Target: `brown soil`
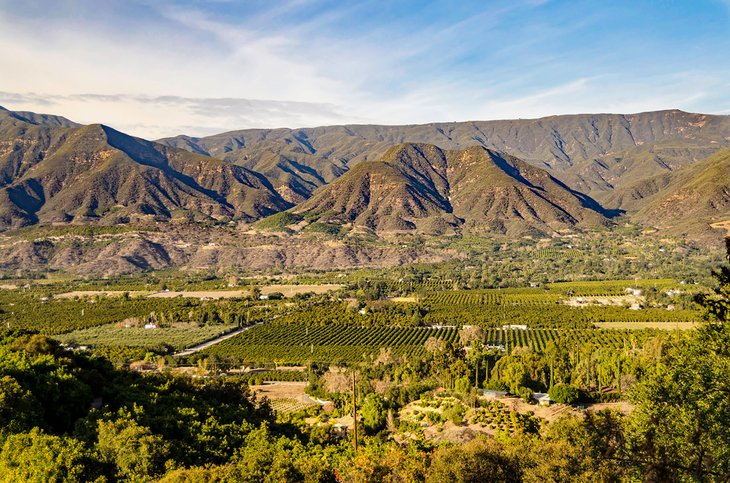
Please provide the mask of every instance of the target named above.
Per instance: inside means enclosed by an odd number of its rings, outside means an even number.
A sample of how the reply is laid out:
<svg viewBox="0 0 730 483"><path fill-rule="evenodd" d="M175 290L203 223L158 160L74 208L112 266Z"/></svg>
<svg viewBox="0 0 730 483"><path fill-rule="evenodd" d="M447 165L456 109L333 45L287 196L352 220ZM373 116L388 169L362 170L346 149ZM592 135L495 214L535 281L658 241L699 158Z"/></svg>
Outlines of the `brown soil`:
<svg viewBox="0 0 730 483"><path fill-rule="evenodd" d="M304 391L308 383L306 382L275 382L267 384L250 386L252 390L259 396L265 396L271 399L301 399L306 396Z"/></svg>

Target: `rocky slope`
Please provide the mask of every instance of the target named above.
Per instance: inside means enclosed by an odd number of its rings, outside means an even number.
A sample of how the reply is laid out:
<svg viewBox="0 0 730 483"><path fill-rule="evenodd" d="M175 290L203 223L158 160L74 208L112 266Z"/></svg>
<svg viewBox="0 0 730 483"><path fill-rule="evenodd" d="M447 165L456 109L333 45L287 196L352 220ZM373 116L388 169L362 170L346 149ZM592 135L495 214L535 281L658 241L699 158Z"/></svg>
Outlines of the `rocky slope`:
<svg viewBox="0 0 730 483"><path fill-rule="evenodd" d="M155 216L167 219L177 216L189 219L252 220L291 207L269 184L265 177L248 169L216 159L129 136L102 125L78 126L49 116L23 116L0 110L0 230L37 223L96 221L106 223L122 223Z"/></svg>
<svg viewBox="0 0 730 483"><path fill-rule="evenodd" d="M432 263L464 256L452 250L406 247L396 244L371 244L348 240L339 240L315 235L294 237L245 233L232 228L173 223L148 223L148 228L107 234L44 233L39 231L0 234L0 272L19 275L37 271L59 270L84 276L108 276L164 269L227 271L234 267L250 270L267 270L274 269L293 270L306 269L329 270L342 268L395 266L410 263Z"/></svg>
<svg viewBox="0 0 730 483"><path fill-rule="evenodd" d="M166 220L249 223L287 209L305 224L315 221L325 231L334 225L352 226L378 233L469 233L518 235L600 225L622 210L639 222L678 234L708 233L708 224L725 221L726 184L710 182L728 179L724 156L708 157L730 146L730 117L664 111L627 115L604 114L563 116L526 120L444 123L408 126L335 126L307 129L243 130L202 138L181 136L154 142L132 137L101 125L82 126L59 116L0 110L0 231L27 225L60 223L135 224Z"/></svg>
<svg viewBox="0 0 730 483"><path fill-rule="evenodd" d="M362 162L338 179L320 190L309 200L292 209L293 213L301 215L308 220L323 223L347 224L381 233L411 231L434 235L461 231L518 235L534 232L548 233L559 229L606 224L608 213L592 199L567 187L544 170L526 163L514 157L476 146L462 150L443 150L433 145L409 143L393 147L378 161Z"/></svg>
<svg viewBox="0 0 730 483"><path fill-rule="evenodd" d="M663 176L643 184L637 190L648 187L649 195L645 197L646 202L633 218L648 226L658 227L667 233L696 237L710 232L710 225L730 222L730 149L721 151L706 159L677 171L668 176Z"/></svg>
<svg viewBox="0 0 730 483"><path fill-rule="evenodd" d="M433 144L445 149L461 149L476 145L515 156L529 163L547 170L555 177L602 202L608 200L621 201L613 195L630 184L689 165L730 145L730 117L688 113L676 110L629 114L590 114L555 116L538 119L444 123L404 126L351 125L302 129L240 130L202 138L181 136L159 140L165 144L216 157L263 172L281 195L294 202L308 198L317 187L330 182L346 170L364 161L378 160L393 145L408 142ZM605 205L613 209L632 208L619 204Z"/></svg>

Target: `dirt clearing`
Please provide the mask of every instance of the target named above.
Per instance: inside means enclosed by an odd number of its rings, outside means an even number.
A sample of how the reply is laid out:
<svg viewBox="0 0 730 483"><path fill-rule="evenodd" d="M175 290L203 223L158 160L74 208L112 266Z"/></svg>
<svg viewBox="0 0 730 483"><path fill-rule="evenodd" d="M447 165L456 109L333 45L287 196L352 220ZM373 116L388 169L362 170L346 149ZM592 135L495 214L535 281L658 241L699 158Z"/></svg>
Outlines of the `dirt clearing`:
<svg viewBox="0 0 730 483"><path fill-rule="evenodd" d="M298 294L312 292L318 294L326 293L329 291L336 291L344 287L344 285L338 284L303 285L274 284L272 285L261 287L261 294L268 294L278 292L282 293L286 297L291 297Z"/></svg>
<svg viewBox="0 0 730 483"><path fill-rule="evenodd" d="M55 295L54 297L66 299L67 298L74 298L78 297L80 298L92 296L117 297L121 297L126 293L128 293L130 297L139 297L151 294L153 292L145 291L114 291L92 290L86 291L73 291Z"/></svg>
<svg viewBox="0 0 730 483"><path fill-rule="evenodd" d="M203 300L212 299L221 299L230 298L247 297L251 293L247 290L222 290L220 291L167 291L154 293L147 296L151 298L173 298L177 297L196 298Z"/></svg>
<svg viewBox="0 0 730 483"><path fill-rule="evenodd" d="M308 384L307 382L275 382L266 384L249 386L259 396L265 396L271 399L293 399L308 398L305 394L304 390Z"/></svg>

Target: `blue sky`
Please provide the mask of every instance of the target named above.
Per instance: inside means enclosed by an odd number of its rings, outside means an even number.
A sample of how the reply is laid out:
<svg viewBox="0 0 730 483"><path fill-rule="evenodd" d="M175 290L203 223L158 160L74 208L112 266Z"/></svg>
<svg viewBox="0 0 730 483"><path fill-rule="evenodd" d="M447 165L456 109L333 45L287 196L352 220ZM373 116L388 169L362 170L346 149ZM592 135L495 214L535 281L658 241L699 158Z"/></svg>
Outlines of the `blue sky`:
<svg viewBox="0 0 730 483"><path fill-rule="evenodd" d="M350 123L396 124L533 117L580 112L635 112L672 108L730 115L730 0L696 1L397 1L321 1L317 0L263 1L96 1L28 1L0 0L0 104L10 109L57 113L81 122L101 122L148 139L177 134L202 135L248 127L294 127Z"/></svg>

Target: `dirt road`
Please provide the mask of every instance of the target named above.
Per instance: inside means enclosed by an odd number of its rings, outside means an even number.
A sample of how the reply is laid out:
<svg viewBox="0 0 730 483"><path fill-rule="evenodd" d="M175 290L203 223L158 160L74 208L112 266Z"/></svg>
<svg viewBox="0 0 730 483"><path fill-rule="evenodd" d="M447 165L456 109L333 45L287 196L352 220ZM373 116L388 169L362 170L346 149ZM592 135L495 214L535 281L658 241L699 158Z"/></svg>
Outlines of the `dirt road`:
<svg viewBox="0 0 730 483"><path fill-rule="evenodd" d="M234 331L228 333L215 338L203 343L184 350L176 353L172 356L177 357L181 357L188 356L192 354L200 351L212 346L225 340L233 337L262 323L261 322L252 326L235 329Z"/></svg>

